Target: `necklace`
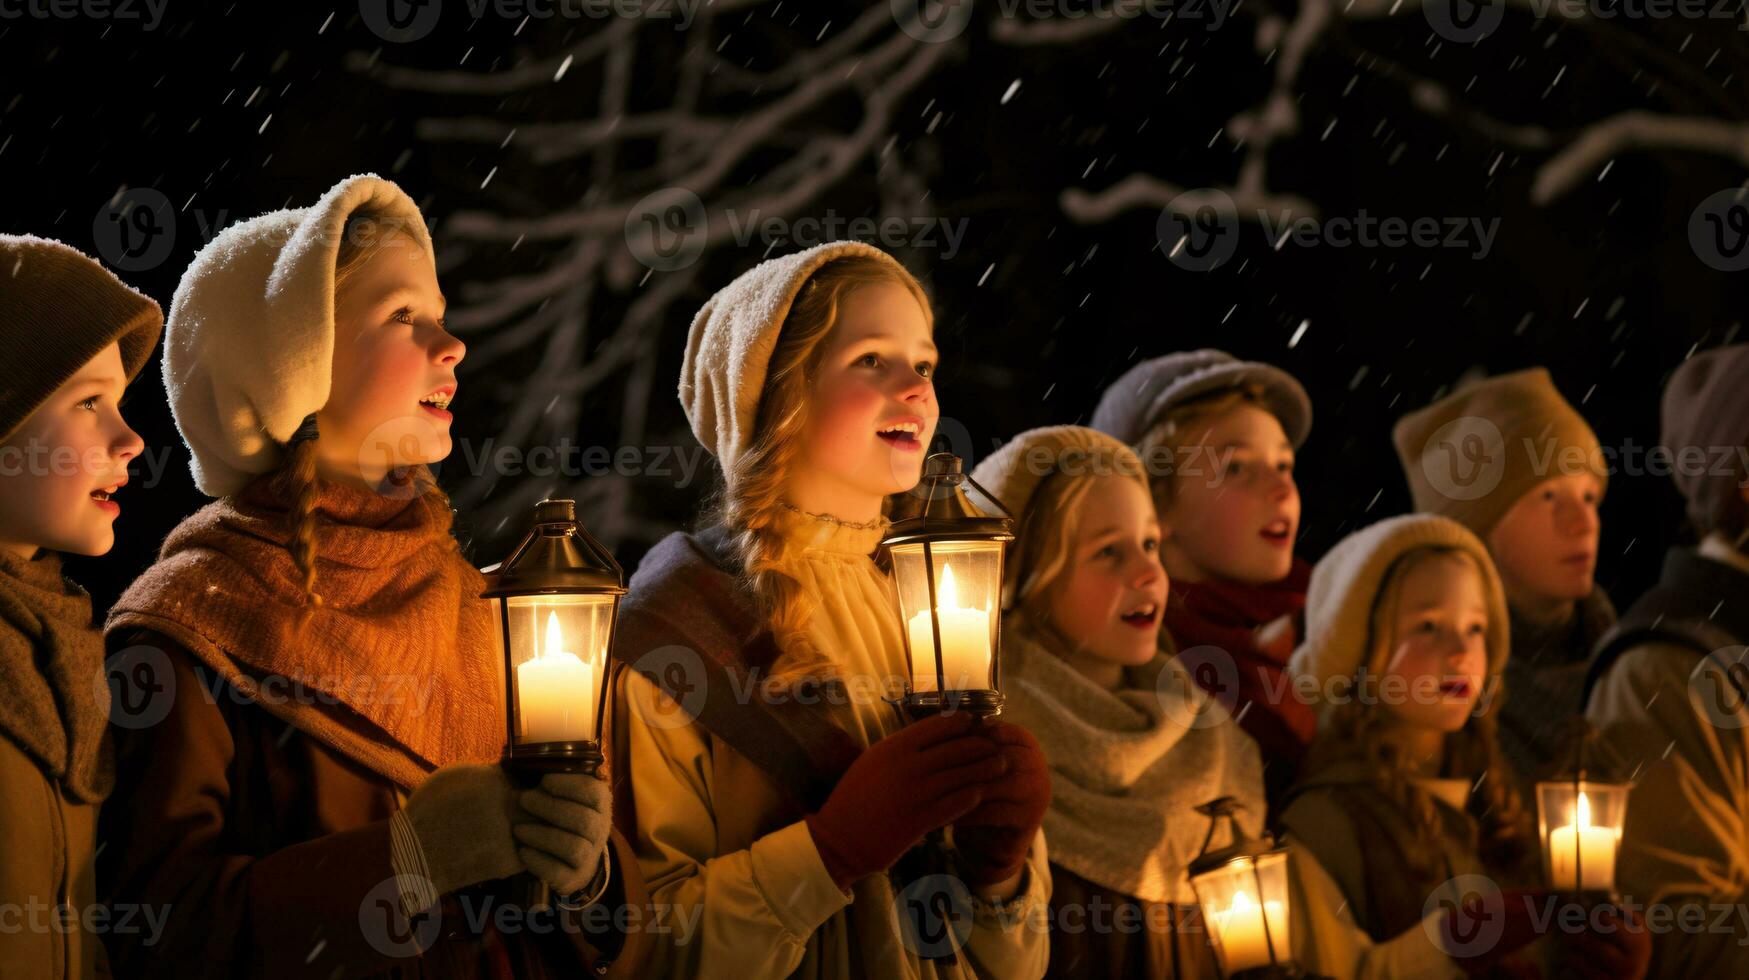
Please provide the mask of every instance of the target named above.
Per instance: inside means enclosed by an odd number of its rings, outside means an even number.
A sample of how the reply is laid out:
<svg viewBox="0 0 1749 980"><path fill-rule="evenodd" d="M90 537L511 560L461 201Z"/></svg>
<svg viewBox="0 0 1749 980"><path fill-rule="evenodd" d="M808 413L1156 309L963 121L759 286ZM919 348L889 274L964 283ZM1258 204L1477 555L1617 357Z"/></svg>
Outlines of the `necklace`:
<svg viewBox="0 0 1749 980"><path fill-rule="evenodd" d="M788 510L821 522L858 530L870 530L882 528L890 522L884 517L878 517L872 521L862 522L849 521L827 514L822 514L804 510L785 501L780 501L781 506Z"/></svg>

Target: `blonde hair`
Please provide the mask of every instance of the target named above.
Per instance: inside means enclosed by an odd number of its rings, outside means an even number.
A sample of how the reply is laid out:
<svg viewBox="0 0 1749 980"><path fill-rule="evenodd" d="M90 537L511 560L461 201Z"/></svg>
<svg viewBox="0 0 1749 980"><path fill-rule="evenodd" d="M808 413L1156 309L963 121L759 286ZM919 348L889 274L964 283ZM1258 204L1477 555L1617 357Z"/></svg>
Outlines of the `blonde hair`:
<svg viewBox="0 0 1749 980"><path fill-rule="evenodd" d="M1048 599L1072 564L1075 537L1082 523L1082 506L1097 478L1120 477L1134 480L1147 495L1150 485L1135 456L1126 449L1071 447L1057 454L1053 467L1040 481L1017 520L1016 535L1008 555L1004 606L1034 632L1075 646L1051 624Z"/></svg>
<svg viewBox="0 0 1749 980"><path fill-rule="evenodd" d="M1357 758L1367 765L1371 784L1399 806L1421 846L1407 856L1418 872L1437 871L1431 862L1440 851L1441 824L1433 797L1413 782L1412 762L1390 735L1389 716L1380 706L1354 697L1333 706L1308 752L1306 773ZM1442 775L1472 782L1465 809L1476 820L1480 830L1478 849L1485 866L1498 870L1517 869L1532 851L1530 822L1512 770L1499 745L1495 711L1475 712L1460 730L1445 735ZM1405 581L1414 568L1436 558L1458 558L1485 579L1486 573L1470 553L1445 546L1423 546L1403 553L1389 567L1373 603L1365 645L1365 665L1387 665ZM1496 706L1504 697L1503 680L1493 672L1496 651L1489 650L1490 675L1484 683L1492 686Z"/></svg>
<svg viewBox="0 0 1749 980"><path fill-rule="evenodd" d="M317 508L323 487L318 468L318 435L293 439L285 448L284 458L271 476L273 492L287 504L288 539L287 547L300 578L303 603L294 626L301 632L326 601L316 589L319 522ZM345 221L336 259L335 280L336 297L350 278L396 234L413 240L394 215L368 204L351 213ZM392 472L391 477L399 486L411 486L416 493L437 492L442 505L448 507L448 497L437 486L428 468L422 465L410 473ZM452 536L449 543L459 552L459 544Z"/></svg>
<svg viewBox="0 0 1749 980"><path fill-rule="evenodd" d="M1255 384L1246 384L1220 390L1188 400L1173 407L1149 428L1135 448L1138 456L1150 465L1163 452L1172 463L1172 468L1152 481L1152 492L1157 512L1165 515L1176 502L1178 474L1176 464L1187 441L1193 434L1199 437L1198 423L1210 423L1243 405L1251 405L1269 412L1265 388Z"/></svg>
<svg viewBox="0 0 1749 980"><path fill-rule="evenodd" d="M906 288L917 300L932 331L933 314L921 283L900 267L861 255L830 260L814 272L802 286L784 321L769 362L750 446L739 456L706 509L706 522L723 524L730 531L732 551L739 560L741 581L756 601L762 620L771 630L784 656L782 665L773 668L768 680L781 684L807 677L830 679L836 676L827 658L806 635L815 604L796 579L783 569L789 554L778 524L791 471L800 457L813 396L812 385L824 342L838 322L842 304L856 289L892 283Z"/></svg>

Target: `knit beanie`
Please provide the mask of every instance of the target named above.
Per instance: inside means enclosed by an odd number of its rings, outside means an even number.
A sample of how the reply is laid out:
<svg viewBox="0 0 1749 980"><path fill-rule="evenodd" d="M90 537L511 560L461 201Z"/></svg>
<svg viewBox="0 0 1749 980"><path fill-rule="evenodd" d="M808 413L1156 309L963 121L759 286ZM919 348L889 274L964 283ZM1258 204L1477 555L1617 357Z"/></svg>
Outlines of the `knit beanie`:
<svg viewBox="0 0 1749 980"><path fill-rule="evenodd" d="M1593 473L1605 488L1609 474L1596 435L1580 414L1559 393L1546 369L1538 367L1493 377L1462 387L1442 400L1402 417L1393 428L1393 439L1410 488L1415 510L1453 518L1484 538L1521 496L1548 478L1579 472Z"/></svg>
<svg viewBox="0 0 1749 980"><path fill-rule="evenodd" d="M977 464L970 476L1014 516L1017 525L1024 525L1038 489L1054 474L1072 478L1118 474L1136 480L1146 493L1148 485L1141 460L1129 446L1102 432L1082 426L1060 425L1031 429L1015 437ZM1004 597L1011 600L1015 595L1021 562L1009 561L1005 568ZM1113 454L1107 460L1096 460L1093 456L1105 453Z"/></svg>
<svg viewBox="0 0 1749 980"><path fill-rule="evenodd" d="M1333 680L1355 678L1363 665L1371 676L1381 674L1387 665L1378 659L1389 652L1370 635L1374 608L1394 563L1413 550L1430 547L1454 549L1470 556L1481 570L1488 617L1488 673L1491 680L1503 672L1509 652L1510 625L1502 584L1486 547L1477 536L1458 522L1437 515L1411 514L1388 518L1351 534L1336 544L1313 568L1308 586L1305 639L1291 655L1287 666L1293 675L1316 680L1316 704L1321 716L1330 705L1321 699ZM1493 710L1497 701L1490 699L1485 710Z"/></svg>
<svg viewBox="0 0 1749 980"><path fill-rule="evenodd" d="M1311 428L1312 406L1304 387L1289 373L1266 363L1241 361L1222 350L1205 349L1167 354L1135 365L1104 391L1089 425L1132 446L1137 446L1171 409L1199 397L1228 389L1254 385L1262 389L1266 408L1276 417L1295 449L1302 445Z"/></svg>
<svg viewBox="0 0 1749 980"><path fill-rule="evenodd" d="M765 261L744 273L711 297L693 318L684 354L678 392L686 417L698 441L715 456L725 475L732 473L735 462L752 441L769 362L794 300L813 273L834 259L859 256L887 263L909 279L909 273L893 258L878 248L856 241L836 241Z"/></svg>
<svg viewBox="0 0 1749 980"><path fill-rule="evenodd" d="M1731 511L1741 507L1742 488L1749 477L1742 454L1749 445L1749 344L1739 344L1697 354L1678 367L1663 392L1661 443L1673 457L1673 478L1686 499L1689 518L1698 528L1728 527Z"/></svg>
<svg viewBox="0 0 1749 980"><path fill-rule="evenodd" d="M0 235L0 441L10 438L50 395L113 342L118 344L127 380L130 384L146 364L165 323L158 303L127 285L89 256L60 242L28 235Z"/></svg>
<svg viewBox="0 0 1749 980"><path fill-rule="evenodd" d="M351 177L332 187L314 206L276 211L225 228L196 255L174 293L167 329L164 375L177 428L192 452L194 481L208 496L227 496L280 465L285 446L306 417L328 402L333 367L335 271L348 216L367 206L386 215L383 225L370 230L369 244L397 231L417 242L435 269L430 237L417 205L396 184L368 174Z"/></svg>

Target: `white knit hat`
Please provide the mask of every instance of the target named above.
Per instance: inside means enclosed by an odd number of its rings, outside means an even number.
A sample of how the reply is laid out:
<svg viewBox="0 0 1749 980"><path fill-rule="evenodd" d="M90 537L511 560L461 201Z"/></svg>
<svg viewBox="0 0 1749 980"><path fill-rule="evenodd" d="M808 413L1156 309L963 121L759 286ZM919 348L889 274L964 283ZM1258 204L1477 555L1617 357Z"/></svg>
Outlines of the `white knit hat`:
<svg viewBox="0 0 1749 980"><path fill-rule="evenodd" d="M1321 695L1335 678L1354 678L1364 664L1374 674L1382 672L1385 664L1365 662L1375 654L1370 634L1373 610L1388 573L1398 559L1416 549L1426 547L1452 548L1471 556L1482 571L1488 618L1489 680L1502 674L1509 652L1509 627L1507 607L1499 576L1485 546L1471 531L1450 518L1426 514L1412 514L1388 518L1353 533L1336 544L1312 570L1307 592L1305 640L1294 650L1287 667L1294 675L1317 680L1315 695ZM1498 699L1489 699L1484 709L1493 711ZM1329 706L1320 700L1320 715Z"/></svg>
<svg viewBox="0 0 1749 980"><path fill-rule="evenodd" d="M1241 361L1228 353L1212 348L1167 354L1135 364L1104 391L1089 425L1135 447L1172 408L1211 393L1252 385L1260 387L1267 410L1276 417L1294 448L1301 447L1311 429L1312 405L1304 387L1289 373L1268 363Z"/></svg>
<svg viewBox="0 0 1749 980"><path fill-rule="evenodd" d="M283 449L305 417L323 407L329 398L333 367L335 267L347 217L367 205L385 214L389 225L415 239L435 268L430 237L417 205L396 184L368 174L351 177L331 188L313 207L274 211L224 229L198 253L177 286L166 327L164 378L177 428L191 450L194 481L209 497L230 495L280 464Z"/></svg>
<svg viewBox="0 0 1749 980"><path fill-rule="evenodd" d="M700 443L714 454L725 475L731 472L737 457L751 444L769 363L782 326L798 293L812 274L831 260L858 255L887 263L908 277L900 263L878 248L856 241L835 241L762 262L719 290L697 313L690 328L679 383L679 397L691 428Z"/></svg>

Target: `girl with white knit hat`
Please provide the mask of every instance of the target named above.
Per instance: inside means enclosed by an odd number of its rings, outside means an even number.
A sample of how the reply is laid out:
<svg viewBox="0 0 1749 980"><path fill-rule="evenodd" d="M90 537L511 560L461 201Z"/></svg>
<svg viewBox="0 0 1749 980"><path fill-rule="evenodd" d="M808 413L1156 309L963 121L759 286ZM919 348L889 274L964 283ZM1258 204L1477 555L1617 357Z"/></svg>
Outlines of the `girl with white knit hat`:
<svg viewBox="0 0 1749 980"><path fill-rule="evenodd" d="M1044 826L1051 847L1051 976L1115 978L1215 976L1214 952L1187 873L1210 828L1196 807L1225 796L1238 802L1240 826L1255 837L1263 828L1266 805L1259 749L1218 700L1197 685L1160 636L1170 584L1159 557L1161 529L1142 462L1127 445L1103 433L1077 426L1052 426L1024 432L977 465L972 477L1014 514L1017 523L1003 590L1003 681L1006 717L1037 735L1051 769L1052 795ZM1315 975L1427 976L1453 970L1448 958L1420 931L1376 945L1344 913L1334 883L1308 854L1297 850L1290 861L1295 912L1292 958ZM1120 921L1138 928L1109 928Z"/></svg>
<svg viewBox="0 0 1749 980"><path fill-rule="evenodd" d="M673 920L652 955L657 974L692 977L1038 977L1045 969L1047 939L1042 917L1050 883L1039 825L1050 793L1041 755L1025 731L1004 723L974 728L964 711L907 724L886 696L907 669L896 591L873 556L889 525L888 498L917 484L939 413L932 382L938 358L929 303L919 283L890 255L860 242L838 242L765 261L714 295L691 324L679 391L692 430L720 464L724 482L700 532L669 535L646 556L629 585L614 654L633 669L620 671L615 722L618 822L635 844L653 899ZM919 879L888 874L903 855L939 829L957 889L950 941L900 927Z"/></svg>
<svg viewBox="0 0 1749 980"><path fill-rule="evenodd" d="M502 679L484 578L459 553L447 500L427 468L450 452L448 406L465 346L447 332L430 239L417 205L393 183L362 175L340 182L311 207L273 212L226 228L196 256L177 288L167 326L166 387L201 490L218 499L174 529L155 563L117 602L106 625L110 647L135 666L121 677L154 722L119 732L117 793L103 820L99 881L110 902L166 910L160 933L116 933L110 950L122 974L535 977L638 971L636 944L601 931L586 902L639 901L632 862L605 855L611 805L605 781L586 775L553 775L520 793L497 763L505 740ZM561 899L509 933L478 912L512 895L497 881L527 871L547 882Z"/></svg>
<svg viewBox="0 0 1749 980"><path fill-rule="evenodd" d="M1585 964L1586 975L1638 977L1644 970L1650 948L1643 927L1630 915L1589 916L1587 929L1538 944L1539 933L1551 933L1548 893L1525 889L1537 879L1538 850L1527 809L1496 737L1497 692L1509 649L1509 627L1503 587L1485 545L1467 528L1444 516L1406 515L1378 522L1343 539L1314 567L1308 592L1306 638L1289 661L1298 688L1318 709L1318 734L1280 820L1286 835L1313 853L1336 882L1355 919L1377 940L1425 930L1438 935L1455 962L1473 975L1515 969L1515 964ZM1492 923L1475 935L1450 923L1481 881Z"/></svg>

